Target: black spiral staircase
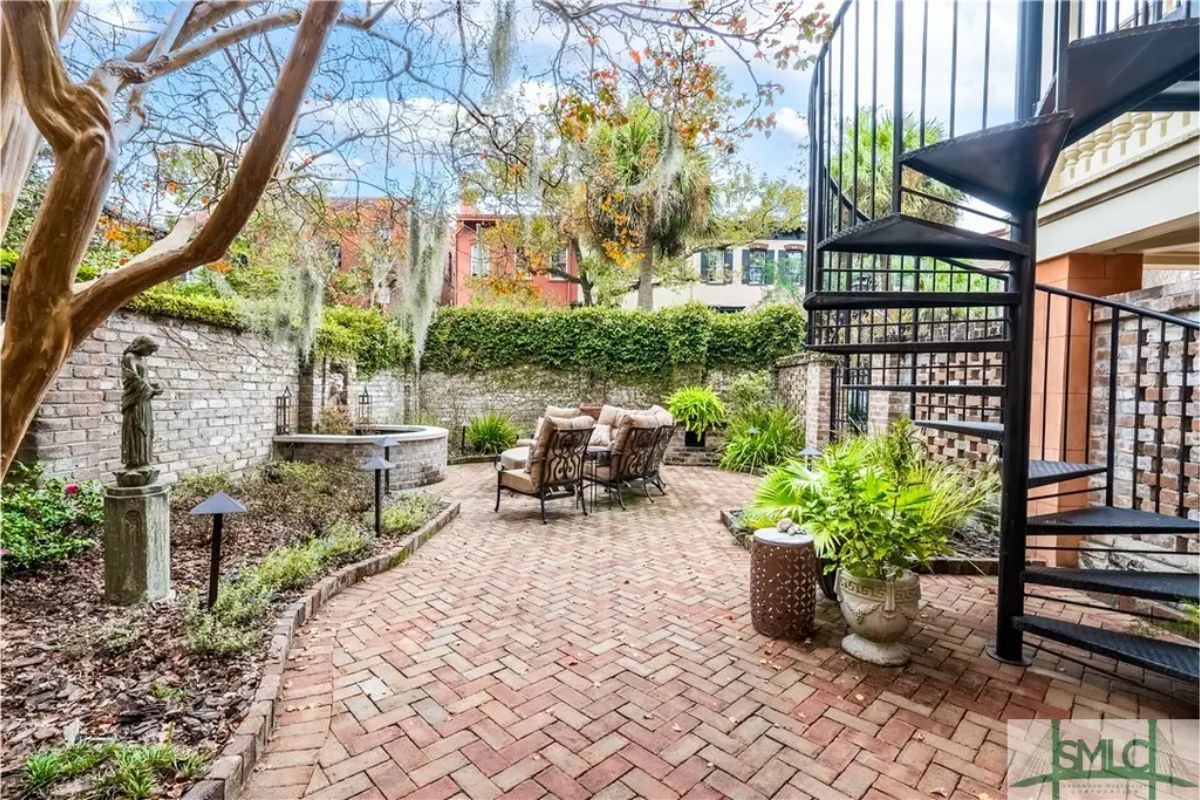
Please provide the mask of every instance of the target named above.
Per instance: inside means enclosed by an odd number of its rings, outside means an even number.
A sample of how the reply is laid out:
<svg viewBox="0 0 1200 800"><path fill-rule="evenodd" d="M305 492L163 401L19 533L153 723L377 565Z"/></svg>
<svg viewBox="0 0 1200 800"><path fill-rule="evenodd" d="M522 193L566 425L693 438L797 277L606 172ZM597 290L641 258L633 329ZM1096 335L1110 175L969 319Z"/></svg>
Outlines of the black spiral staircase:
<svg viewBox="0 0 1200 800"><path fill-rule="evenodd" d="M860 423L868 392L906 399L907 413L934 435L966 436L998 445L1003 483L999 561L998 622L993 654L1000 661L1025 664L1025 633L1194 683L1200 679L1200 650L1188 643L1026 612L1027 599L1042 598L1044 608L1111 606L1038 594L1040 587L1056 587L1146 604L1200 603L1200 576L1187 568L1196 558L1196 469L1192 446L1195 425L1198 322L1035 283L1037 208L1063 148L1129 111L1200 111L1200 4L1090 2L936 3L933 14L950 18L950 40L931 36L930 5L848 0L834 17L831 36L818 55L810 97L810 199L807 348L840 356L834 427ZM1026 550L1095 554L1090 538L1108 539L1106 570L1033 566ZM1082 357L1070 338L1082 328L1087 346L1086 410L1067 406L1070 359ZM1180 570L1145 569L1144 555L1164 556L1154 537L1173 541ZM1030 516L1030 501L1086 497L1080 508ZM1015 53L1002 54L994 30L1006 25L1017 31ZM1051 332L1065 317L1066 351L1051 353ZM998 77L1016 73L1009 107ZM1062 387L1061 410L1049 390L1056 379ZM949 72L930 61L949 56ZM964 132L967 117L980 124Z"/></svg>

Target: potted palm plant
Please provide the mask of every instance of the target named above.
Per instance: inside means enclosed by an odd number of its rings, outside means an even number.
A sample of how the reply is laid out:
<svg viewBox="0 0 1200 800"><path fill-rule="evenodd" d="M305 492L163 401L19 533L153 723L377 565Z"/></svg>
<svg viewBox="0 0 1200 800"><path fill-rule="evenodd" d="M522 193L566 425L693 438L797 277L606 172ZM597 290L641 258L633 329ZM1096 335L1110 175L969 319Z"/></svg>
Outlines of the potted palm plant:
<svg viewBox="0 0 1200 800"><path fill-rule="evenodd" d="M700 386L681 387L664 400L668 411L685 428L685 447L704 447L706 433L721 423L725 416L725 408L720 398L714 390Z"/></svg>
<svg viewBox="0 0 1200 800"><path fill-rule="evenodd" d="M851 633L842 640L842 648L856 657L874 664L895 665L906 663L909 651L899 640L917 615L921 586L914 568L948 552L951 534L975 514L992 513L999 478L989 466L972 472L952 464L932 461L910 421L900 420L885 432L869 437L854 437L829 447L811 469L796 460L767 474L746 512L753 526L773 525L788 518L813 538L818 555L824 559L826 570L836 570L839 602Z"/></svg>

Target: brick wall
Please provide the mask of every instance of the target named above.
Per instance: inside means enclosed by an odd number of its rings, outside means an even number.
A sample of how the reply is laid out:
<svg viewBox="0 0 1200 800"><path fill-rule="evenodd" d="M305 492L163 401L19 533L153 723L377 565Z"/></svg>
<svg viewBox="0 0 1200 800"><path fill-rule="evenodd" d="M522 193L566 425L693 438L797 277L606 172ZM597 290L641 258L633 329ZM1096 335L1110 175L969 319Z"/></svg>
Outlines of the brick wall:
<svg viewBox="0 0 1200 800"><path fill-rule="evenodd" d="M1121 315L1118 332L1115 411L1116 419L1114 494L1117 505L1175 514L1181 501L1194 517L1200 518L1200 496L1196 484L1200 476L1200 419L1192 418L1190 431L1180 430L1182 388L1187 385L1189 410L1195 416L1200 376L1197 335L1192 335L1186 361L1183 350L1183 330L1177 326L1162 326L1156 321ZM1094 358L1089 447L1093 463L1106 462L1111 353L1111 316L1107 309L1098 310L1093 325ZM1167 285L1116 295L1112 299L1190 319L1200 319L1200 280ZM1103 477L1097 477L1093 484L1103 485Z"/></svg>
<svg viewBox="0 0 1200 800"><path fill-rule="evenodd" d="M294 405L302 397L301 369L293 347L255 334L202 323L120 311L95 331L73 354L50 389L21 448L20 460L42 462L48 474L109 482L120 465L120 364L123 351L136 336L147 335L159 343L159 351L148 359L152 380L164 386L164 394L155 400L155 454L165 480L172 481L184 474L213 470L239 472L270 458L275 430L276 398L290 388ZM404 377L381 372L368 383L378 421L389 421L404 409ZM354 410L361 385L350 384L351 406ZM319 413L319 396L311 399ZM293 405L293 425L298 415Z"/></svg>

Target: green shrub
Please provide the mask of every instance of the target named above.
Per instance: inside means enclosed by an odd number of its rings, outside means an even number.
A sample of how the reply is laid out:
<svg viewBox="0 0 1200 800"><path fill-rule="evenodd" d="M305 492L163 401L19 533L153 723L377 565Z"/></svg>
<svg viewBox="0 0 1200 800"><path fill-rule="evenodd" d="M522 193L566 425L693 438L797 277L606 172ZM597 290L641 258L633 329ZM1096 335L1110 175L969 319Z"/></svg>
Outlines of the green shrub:
<svg viewBox="0 0 1200 800"><path fill-rule="evenodd" d="M489 454L499 453L514 446L518 438L518 433L509 416L499 413L491 412L472 418L469 422L465 434L467 444L478 453Z"/></svg>
<svg viewBox="0 0 1200 800"><path fill-rule="evenodd" d="M381 526L384 533L389 536L403 536L415 531L433 517L440 505L439 501L433 496L421 493L405 494L384 507L381 513Z"/></svg>
<svg viewBox="0 0 1200 800"><path fill-rule="evenodd" d="M199 321L236 329L245 329L250 325L236 300L226 298L185 294L166 287L160 287L135 296L127 305L130 308L147 314Z"/></svg>
<svg viewBox="0 0 1200 800"><path fill-rule="evenodd" d="M320 420L317 426L318 432L324 434L347 435L353 434L355 430L355 423L346 407L339 405L325 406L321 412Z"/></svg>
<svg viewBox="0 0 1200 800"><path fill-rule="evenodd" d="M200 754L167 742L151 745L121 743L114 740L87 740L38 752L26 757L22 777L25 788L31 792L43 794L57 785L73 779L82 778L88 788L81 796L93 800L146 800L160 793L159 781L166 779L190 781L199 776L206 760Z"/></svg>
<svg viewBox="0 0 1200 800"><path fill-rule="evenodd" d="M318 551L306 544L280 547L274 550L256 567L254 575L260 585L276 590L289 590L305 585L320 569L322 565Z"/></svg>
<svg viewBox="0 0 1200 800"><path fill-rule="evenodd" d="M0 505L0 568L23 570L32 569L60 561L92 547L103 518L103 499L100 484L94 481L78 483L59 478L43 479L42 467L15 465L10 480L4 484Z"/></svg>
<svg viewBox="0 0 1200 800"><path fill-rule="evenodd" d="M233 481L229 474L216 471L207 471L183 476L178 480L174 487L174 496L182 502L193 500L199 501L219 491L228 492L232 489Z"/></svg>
<svg viewBox="0 0 1200 800"><path fill-rule="evenodd" d="M313 543L316 557L323 567L339 566L356 561L371 551L375 544L373 536L346 523L336 523L327 534Z"/></svg>
<svg viewBox="0 0 1200 800"><path fill-rule="evenodd" d="M738 415L768 405L771 399L772 387L770 374L766 371L756 371L739 374L731 383L728 390L732 415Z"/></svg>
<svg viewBox="0 0 1200 800"><path fill-rule="evenodd" d="M334 306L325 308L316 339L316 350L323 355L335 358L354 359L359 376L365 378L383 370L401 367L408 363L411 356L411 341L394 322L388 319L377 309L368 309L351 306Z"/></svg>
<svg viewBox="0 0 1200 800"><path fill-rule="evenodd" d="M681 387L665 399L667 409L677 422L682 423L687 431L697 434L701 434L719 424L725 417L724 405L715 391L707 387L697 386Z"/></svg>
<svg viewBox="0 0 1200 800"><path fill-rule="evenodd" d="M768 407L752 406L732 419L726 432L727 439L720 461L721 467L729 470L751 472L764 467L775 466L798 454L804 447L805 440L803 423L790 409L780 406Z"/></svg>
<svg viewBox="0 0 1200 800"><path fill-rule="evenodd" d="M461 373L529 366L552 370L582 371L600 377L647 379L668 377L674 369L727 367L757 369L770 368L778 358L798 351L803 338L803 312L794 305L771 306L752 312L720 315L696 303L652 312L600 308L519 310L484 307L447 308L439 310L428 332L422 362L423 368L448 373Z"/></svg>

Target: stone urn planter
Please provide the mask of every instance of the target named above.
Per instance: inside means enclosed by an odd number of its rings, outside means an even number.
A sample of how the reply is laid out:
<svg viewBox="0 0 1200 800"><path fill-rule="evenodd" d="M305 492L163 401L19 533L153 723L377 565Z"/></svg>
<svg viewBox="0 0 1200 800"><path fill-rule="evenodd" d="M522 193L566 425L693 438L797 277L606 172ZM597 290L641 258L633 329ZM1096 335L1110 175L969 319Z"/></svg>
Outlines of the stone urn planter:
<svg viewBox="0 0 1200 800"><path fill-rule="evenodd" d="M837 583L837 591L842 612L852 633L842 639L842 648L849 654L868 663L886 666L904 665L910 659L907 647L898 640L917 616L920 596L919 578L915 573L907 571L895 581L886 581L870 578L856 578L839 569Z"/></svg>

